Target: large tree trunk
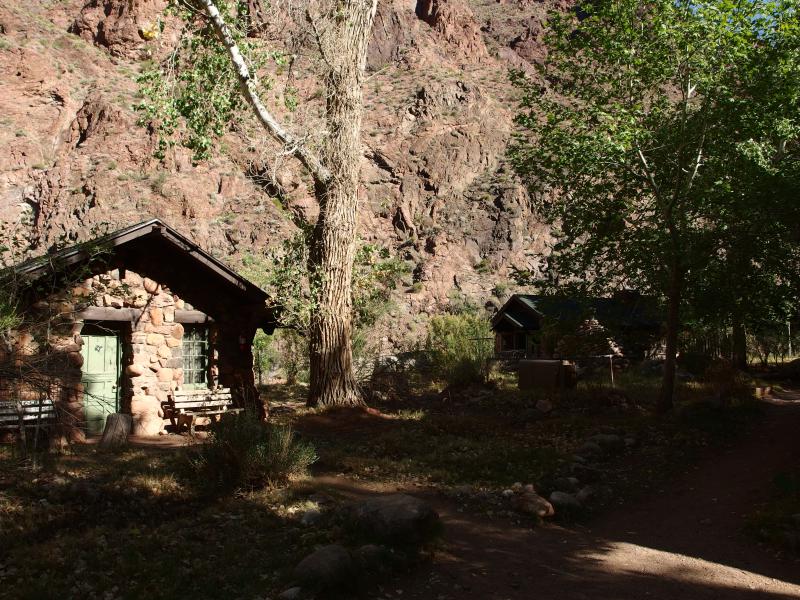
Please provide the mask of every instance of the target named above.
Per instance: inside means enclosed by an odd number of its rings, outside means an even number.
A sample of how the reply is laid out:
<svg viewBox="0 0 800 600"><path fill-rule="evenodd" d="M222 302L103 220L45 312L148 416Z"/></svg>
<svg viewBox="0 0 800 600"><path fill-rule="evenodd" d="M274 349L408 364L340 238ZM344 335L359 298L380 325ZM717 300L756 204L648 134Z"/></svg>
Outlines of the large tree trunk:
<svg viewBox="0 0 800 600"><path fill-rule="evenodd" d="M320 214L314 230L310 252L310 271L316 293L316 307L310 325L310 386L308 402L310 406L361 405L363 400L353 373L351 341L352 327L352 300L351 289L352 269L356 251L358 186L362 153L360 136L363 107L362 83L368 43L376 8L376 0L350 0L331 8L323 30L318 33L320 46L327 68L325 80L327 89L326 120L329 132L320 158L331 177L325 181L317 181L316 193L320 206ZM333 11L348 17L338 19Z"/></svg>
<svg viewBox="0 0 800 600"><path fill-rule="evenodd" d="M679 267L673 263L670 269L670 279L668 293L667 322L665 358L660 396L657 408L660 412L666 412L672 409L675 384L675 378L677 363L678 336L680 325L680 318L679 311L681 299L682 279Z"/></svg>
<svg viewBox="0 0 800 600"><path fill-rule="evenodd" d="M352 323L351 279L355 253L358 181L362 154L360 138L363 107L362 83L368 44L378 0L322 0L318 19L308 11L308 17L318 41L326 71L327 102L326 109L327 134L320 159L306 146L303 139L284 129L264 104L258 93L256 82L231 32L214 0L202 0L215 31L227 49L244 95L262 126L307 168L314 178L316 195L320 206L320 215L313 234L309 262L316 305L310 328L310 383L309 406L363 404L353 372L351 343Z"/></svg>

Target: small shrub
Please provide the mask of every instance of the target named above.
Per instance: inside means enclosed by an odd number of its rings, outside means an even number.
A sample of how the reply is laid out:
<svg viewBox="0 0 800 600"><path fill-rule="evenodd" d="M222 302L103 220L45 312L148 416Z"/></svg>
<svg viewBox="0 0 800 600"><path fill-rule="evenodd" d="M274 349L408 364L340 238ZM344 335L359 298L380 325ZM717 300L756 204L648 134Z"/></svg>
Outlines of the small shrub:
<svg viewBox="0 0 800 600"><path fill-rule="evenodd" d="M492 294L499 299L501 299L505 297L508 291L509 287L507 283L503 282L499 282L493 287Z"/></svg>
<svg viewBox="0 0 800 600"><path fill-rule="evenodd" d="M800 470L777 473L773 479L772 486L767 492L767 502L763 503L755 513L749 516L745 529L756 538L793 553L800 555Z"/></svg>
<svg viewBox="0 0 800 600"><path fill-rule="evenodd" d="M426 343L426 347L430 354L434 372L450 385L466 385L483 382L487 375L487 361L491 354L491 332L488 320L480 314L466 312L462 314L433 316L430 321Z"/></svg>
<svg viewBox="0 0 800 600"><path fill-rule="evenodd" d="M151 179L150 184L151 190L155 193L162 196L166 197L167 172L163 171L160 171Z"/></svg>
<svg viewBox="0 0 800 600"><path fill-rule="evenodd" d="M296 439L294 433L288 427L265 424L246 414L224 416L220 421L212 425L209 440L200 449L191 462L195 474L203 485L217 490L252 489L283 484L291 477L305 474L308 468L317 458L315 450L310 444Z"/></svg>
<svg viewBox="0 0 800 600"><path fill-rule="evenodd" d="M736 369L731 362L723 359L717 359L712 362L704 373L704 377L715 397L726 403L733 399L746 399L752 396L752 385L745 375Z"/></svg>
<svg viewBox="0 0 800 600"><path fill-rule="evenodd" d="M486 274L490 273L491 269L491 263L487 258L483 258L477 263L473 267L476 272L480 274Z"/></svg>

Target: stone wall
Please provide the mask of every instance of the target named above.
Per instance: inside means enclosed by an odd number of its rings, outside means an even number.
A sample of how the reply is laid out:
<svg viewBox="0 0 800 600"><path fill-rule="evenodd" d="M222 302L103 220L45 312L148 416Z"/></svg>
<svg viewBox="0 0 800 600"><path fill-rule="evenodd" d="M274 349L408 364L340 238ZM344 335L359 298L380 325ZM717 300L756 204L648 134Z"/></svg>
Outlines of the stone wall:
<svg viewBox="0 0 800 600"><path fill-rule="evenodd" d="M86 295L93 298L95 306L120 309L139 309L121 337L125 350L123 354L123 393L121 410L133 414L133 434L138 435L157 435L164 427L162 405L170 392L183 386L182 340L184 335L184 326L176 321L176 310L190 310L194 308L163 285L129 270L115 270L105 274L99 275L86 280L81 287ZM213 364L214 350L209 350L209 365Z"/></svg>

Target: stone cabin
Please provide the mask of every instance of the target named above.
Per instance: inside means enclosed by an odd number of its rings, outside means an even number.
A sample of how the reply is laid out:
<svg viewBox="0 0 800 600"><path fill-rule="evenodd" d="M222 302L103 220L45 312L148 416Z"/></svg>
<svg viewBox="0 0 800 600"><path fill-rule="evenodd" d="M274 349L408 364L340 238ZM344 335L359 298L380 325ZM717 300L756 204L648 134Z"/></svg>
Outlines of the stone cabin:
<svg viewBox="0 0 800 600"><path fill-rule="evenodd" d="M625 291L608 298L581 298L524 294L514 294L491 318L491 327L495 337L495 358L526 359L574 358L613 354L635 359L643 358L661 342L662 319L656 303L632 291Z"/></svg>
<svg viewBox="0 0 800 600"><path fill-rule="evenodd" d="M0 341L0 400L50 397L58 408L60 434L69 441L102 432L107 413L124 412L132 414L134 435L157 435L165 426L162 404L170 391L178 389L231 387L235 404L262 410L254 383L251 343L258 328L272 334L277 317L266 293L161 221L154 219L115 232L101 238L22 263L3 273L3 283L14 288L22 318L13 330L4 332ZM19 366L20 377L8 377L10 370L1 368L2 363Z"/></svg>

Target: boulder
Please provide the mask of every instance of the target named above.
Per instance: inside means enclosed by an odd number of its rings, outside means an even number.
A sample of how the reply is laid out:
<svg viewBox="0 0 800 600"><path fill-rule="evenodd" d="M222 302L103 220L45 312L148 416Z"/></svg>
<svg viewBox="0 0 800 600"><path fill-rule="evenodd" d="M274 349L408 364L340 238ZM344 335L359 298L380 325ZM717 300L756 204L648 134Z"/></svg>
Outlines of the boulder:
<svg viewBox="0 0 800 600"><path fill-rule="evenodd" d="M550 502L558 513L573 513L580 510L582 508L581 504L574 495L564 492L556 491L551 494L549 500Z"/></svg>
<svg viewBox="0 0 800 600"><path fill-rule="evenodd" d="M298 587L292 587L280 593L277 597L278 600L299 600L302 596L302 588Z"/></svg>
<svg viewBox="0 0 800 600"><path fill-rule="evenodd" d="M159 288L159 284L153 280L146 277L143 282L143 286L148 293L153 294L157 292Z"/></svg>
<svg viewBox="0 0 800 600"><path fill-rule="evenodd" d="M613 497L613 492L610 487L601 485L589 485L584 487L576 494L576 498L581 505L603 505L608 503Z"/></svg>
<svg viewBox="0 0 800 600"><path fill-rule="evenodd" d="M155 396L147 395L134 395L131 400L132 430L133 435L142 436L157 436L163 427L162 413L160 402Z"/></svg>
<svg viewBox="0 0 800 600"><path fill-rule="evenodd" d="M367 499L345 507L346 521L351 528L369 540L391 542L401 544L417 544L434 536L439 527L439 516L429 504L417 498L403 494L396 494Z"/></svg>
<svg viewBox="0 0 800 600"><path fill-rule="evenodd" d="M320 510L316 509L310 509L303 514L300 521L303 525L308 526L312 525L316 523L322 518L322 514Z"/></svg>
<svg viewBox="0 0 800 600"><path fill-rule="evenodd" d="M524 514L531 514L541 518L553 516L555 513L553 505L544 498L540 496L532 489L529 489L527 485L521 492L512 496L512 505L515 510Z"/></svg>
<svg viewBox="0 0 800 600"><path fill-rule="evenodd" d="M386 546L372 544L368 544L360 547L354 551L353 556L356 565L360 573L365 573L372 574L386 572L395 559L391 551Z"/></svg>
<svg viewBox="0 0 800 600"><path fill-rule="evenodd" d="M616 452L624 449L625 443L622 437L618 435L610 433L602 433L591 436L586 442L595 444L605 451L610 452Z"/></svg>
<svg viewBox="0 0 800 600"><path fill-rule="evenodd" d="M596 442L587 440L585 443L580 446L576 452L579 455L586 457L590 457L599 455L603 453L602 447Z"/></svg>
<svg viewBox="0 0 800 600"><path fill-rule="evenodd" d="M339 544L332 544L318 549L303 559L295 568L293 574L294 581L302 586L317 590L322 589L333 589L347 587L352 583L356 573L354 562L348 550Z"/></svg>
<svg viewBox="0 0 800 600"><path fill-rule="evenodd" d="M144 365L136 363L134 363L127 366L126 370L129 376L136 377L144 374L146 369Z"/></svg>
<svg viewBox="0 0 800 600"><path fill-rule="evenodd" d="M154 326L159 327L164 324L164 318L163 309L156 307L150 309L149 313L151 322Z"/></svg>
<svg viewBox="0 0 800 600"><path fill-rule="evenodd" d="M162 346L165 342L164 336L160 334L154 333L148 333L146 336L146 343L153 346L158 347Z"/></svg>

